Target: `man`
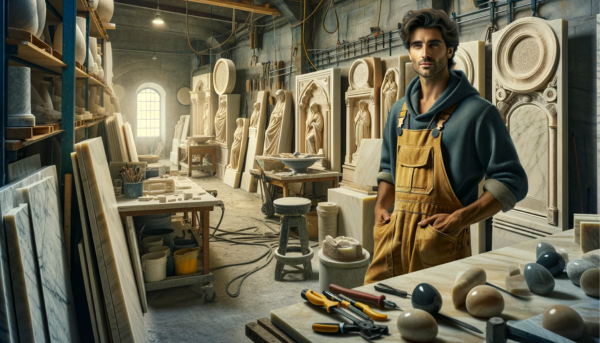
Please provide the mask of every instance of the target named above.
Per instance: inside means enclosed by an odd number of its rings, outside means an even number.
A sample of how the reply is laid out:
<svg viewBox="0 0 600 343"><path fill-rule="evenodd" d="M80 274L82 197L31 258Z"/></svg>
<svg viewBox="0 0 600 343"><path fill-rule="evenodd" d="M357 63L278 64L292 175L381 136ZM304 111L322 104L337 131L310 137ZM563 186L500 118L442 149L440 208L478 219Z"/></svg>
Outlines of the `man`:
<svg viewBox="0 0 600 343"><path fill-rule="evenodd" d="M370 283L448 262L471 255L469 225L490 217L501 210L507 211L526 196L528 186L525 172L521 165L514 145L498 111L491 103L480 97L478 91L472 87L463 72L452 70L454 54L459 44L457 25L450 20L443 10L425 9L418 11L410 11L404 16L401 35L414 69L419 76L411 81L406 90L405 97L396 102L390 110L384 131L378 194L375 210L374 247L373 261L366 274L365 283ZM487 175L483 195L478 198L478 183ZM393 204L394 214L388 213Z"/></svg>

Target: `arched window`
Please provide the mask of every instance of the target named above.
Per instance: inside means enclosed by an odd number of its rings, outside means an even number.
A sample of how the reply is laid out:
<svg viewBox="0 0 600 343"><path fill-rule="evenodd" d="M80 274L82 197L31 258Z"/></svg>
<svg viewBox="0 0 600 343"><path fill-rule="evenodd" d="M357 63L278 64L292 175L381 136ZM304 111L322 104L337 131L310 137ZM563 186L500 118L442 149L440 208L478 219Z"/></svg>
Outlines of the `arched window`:
<svg viewBox="0 0 600 343"><path fill-rule="evenodd" d="M165 101L156 90L149 88L144 88L137 93L137 137L157 137L161 136L161 112L163 108L163 104L160 102Z"/></svg>

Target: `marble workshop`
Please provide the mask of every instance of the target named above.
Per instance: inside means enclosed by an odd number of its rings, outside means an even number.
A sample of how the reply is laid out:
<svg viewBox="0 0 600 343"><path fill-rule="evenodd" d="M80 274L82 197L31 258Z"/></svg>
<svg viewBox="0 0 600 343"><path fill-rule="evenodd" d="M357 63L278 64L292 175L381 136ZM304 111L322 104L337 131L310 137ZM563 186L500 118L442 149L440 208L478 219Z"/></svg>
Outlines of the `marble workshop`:
<svg viewBox="0 0 600 343"><path fill-rule="evenodd" d="M1 0L0 131L4 146L0 167L0 343L269 342L487 342L600 342L600 4L593 0Z"/></svg>

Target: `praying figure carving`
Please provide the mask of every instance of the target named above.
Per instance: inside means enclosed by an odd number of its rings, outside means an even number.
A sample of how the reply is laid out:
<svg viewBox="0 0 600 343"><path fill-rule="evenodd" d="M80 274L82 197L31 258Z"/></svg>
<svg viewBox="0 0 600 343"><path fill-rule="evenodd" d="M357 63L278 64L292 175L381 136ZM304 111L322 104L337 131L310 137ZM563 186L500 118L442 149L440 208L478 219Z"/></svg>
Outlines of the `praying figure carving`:
<svg viewBox="0 0 600 343"><path fill-rule="evenodd" d="M368 108L368 103L364 100L359 101L359 110L355 118L355 137L356 151L358 151L360 147L361 141L366 138L370 138L371 115Z"/></svg>
<svg viewBox="0 0 600 343"><path fill-rule="evenodd" d="M282 126L282 121L284 113L285 105L285 92L282 90L278 90L276 93L277 103L272 113L268 128L267 128L265 136L265 148L264 155L270 155L277 154L280 138Z"/></svg>
<svg viewBox="0 0 600 343"><path fill-rule="evenodd" d="M219 142L225 142L226 138L226 112L227 108L226 99L221 99L219 107L215 117L215 136L216 136L215 140Z"/></svg>
<svg viewBox="0 0 600 343"><path fill-rule="evenodd" d="M256 102L254 105L254 110L251 116L250 124L250 128L257 128L259 124L260 115L261 109L261 104L260 102Z"/></svg>
<svg viewBox="0 0 600 343"><path fill-rule="evenodd" d="M386 77L386 79L384 82L384 86L383 90L384 98L383 107L384 105L383 115L387 117L391 108L395 104L398 90L397 84L395 80L395 72L389 72Z"/></svg>
<svg viewBox="0 0 600 343"><path fill-rule="evenodd" d="M204 122L203 129L204 130L203 133L205 135L210 135L210 108L209 104L205 104L205 108L203 118L203 124Z"/></svg>
<svg viewBox="0 0 600 343"><path fill-rule="evenodd" d="M236 121L237 127L234 133L234 140L232 146L230 163L227 167L233 169L238 169L239 159L242 144L243 132L244 122L242 118L238 118Z"/></svg>
<svg viewBox="0 0 600 343"><path fill-rule="evenodd" d="M323 149L323 136L324 122L322 114L320 113L319 106L316 102L309 105L309 113L306 122L306 153L311 154L317 154L322 147Z"/></svg>

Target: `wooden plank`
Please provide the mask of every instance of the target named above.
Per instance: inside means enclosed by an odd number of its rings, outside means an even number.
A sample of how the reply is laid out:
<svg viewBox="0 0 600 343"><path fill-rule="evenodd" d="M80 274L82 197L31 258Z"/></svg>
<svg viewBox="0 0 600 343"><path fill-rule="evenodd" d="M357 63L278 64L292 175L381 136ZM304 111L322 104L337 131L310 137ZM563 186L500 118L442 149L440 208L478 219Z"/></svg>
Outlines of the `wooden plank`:
<svg viewBox="0 0 600 343"><path fill-rule="evenodd" d="M22 41L17 44L8 44L11 45L16 45L19 53L15 56L26 61L55 72L58 73L62 73L62 68L67 66L62 60L56 57L52 54L36 46L32 43L24 41ZM19 63L14 61L10 61L10 65L20 65Z"/></svg>
<svg viewBox="0 0 600 343"><path fill-rule="evenodd" d="M47 134L53 132L53 128L50 126L36 126L32 128L33 134L33 135L37 136L38 135L42 135Z"/></svg>
<svg viewBox="0 0 600 343"><path fill-rule="evenodd" d="M295 341L293 340L287 335L273 324L269 318L262 318L257 321L259 325L281 341L281 342L288 343L295 343Z"/></svg>
<svg viewBox="0 0 600 343"><path fill-rule="evenodd" d="M5 140L5 150L8 151L13 151L18 150L24 146L23 141L19 140Z"/></svg>
<svg viewBox="0 0 600 343"><path fill-rule="evenodd" d="M9 28L8 30L6 42L8 43L17 44L22 41L27 41L51 54L53 49L49 45L42 41L38 38L27 31L15 28Z"/></svg>
<svg viewBox="0 0 600 343"><path fill-rule="evenodd" d="M64 213L63 220L64 230L65 248L66 246L67 264L70 272L71 269L71 215L72 193L73 175L70 173L65 173L65 184L64 189L65 193L64 198Z"/></svg>
<svg viewBox="0 0 600 343"><path fill-rule="evenodd" d="M214 274L208 274L204 275L202 274L199 273L195 274L185 275L168 277L161 281L145 283L146 292L151 291L176 287L185 286L195 284L206 283L214 281Z"/></svg>
<svg viewBox="0 0 600 343"><path fill-rule="evenodd" d="M7 127L6 130L6 139L14 140L32 138L33 136L33 128L31 127Z"/></svg>
<svg viewBox="0 0 600 343"><path fill-rule="evenodd" d="M281 341L271 334L257 323L252 322L246 324L245 328L245 332L246 336L251 340L256 343L281 343Z"/></svg>
<svg viewBox="0 0 600 343"><path fill-rule="evenodd" d="M230 8L259 14L270 15L281 16L281 14L278 10L274 8L266 7L266 5L261 6L251 5L236 2L225 0L188 0L192 2L204 4L220 7Z"/></svg>

